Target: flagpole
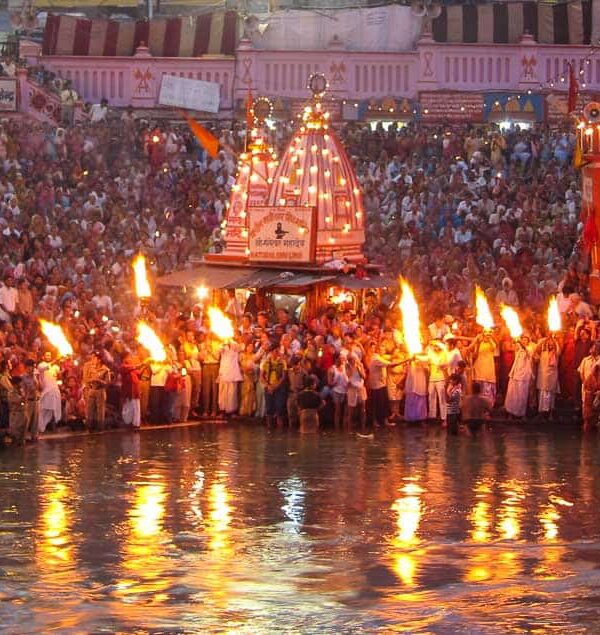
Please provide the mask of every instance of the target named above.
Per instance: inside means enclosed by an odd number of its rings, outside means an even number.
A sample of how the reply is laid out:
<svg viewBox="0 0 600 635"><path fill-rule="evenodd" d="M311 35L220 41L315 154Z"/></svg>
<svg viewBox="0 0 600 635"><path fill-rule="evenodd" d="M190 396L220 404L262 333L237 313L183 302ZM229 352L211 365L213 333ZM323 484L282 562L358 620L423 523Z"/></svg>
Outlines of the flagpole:
<svg viewBox="0 0 600 635"><path fill-rule="evenodd" d="M245 141L244 152L247 152L248 146L248 137L251 133L252 126L251 117L251 112L253 103L252 98L251 88L251 84L249 82L246 102L246 130Z"/></svg>

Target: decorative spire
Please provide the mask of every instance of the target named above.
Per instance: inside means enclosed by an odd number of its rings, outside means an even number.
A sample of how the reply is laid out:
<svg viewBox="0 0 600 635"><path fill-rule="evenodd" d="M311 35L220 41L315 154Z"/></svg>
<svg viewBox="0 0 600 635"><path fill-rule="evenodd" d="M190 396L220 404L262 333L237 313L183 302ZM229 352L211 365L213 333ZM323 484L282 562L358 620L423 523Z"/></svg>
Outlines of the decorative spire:
<svg viewBox="0 0 600 635"><path fill-rule="evenodd" d="M323 110L323 105L322 100L329 86L329 85L324 75L320 73L314 73L309 78L307 85L312 94L312 103L305 107L302 116L303 125L301 132L308 130L317 130L321 129L326 130L329 128L329 112Z"/></svg>

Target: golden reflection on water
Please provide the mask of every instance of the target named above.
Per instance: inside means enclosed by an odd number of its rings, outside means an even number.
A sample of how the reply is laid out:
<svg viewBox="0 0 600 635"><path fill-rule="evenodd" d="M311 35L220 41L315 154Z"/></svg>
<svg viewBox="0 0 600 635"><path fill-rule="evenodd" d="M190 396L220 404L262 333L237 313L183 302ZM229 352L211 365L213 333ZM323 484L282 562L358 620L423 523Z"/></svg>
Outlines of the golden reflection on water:
<svg viewBox="0 0 600 635"><path fill-rule="evenodd" d="M148 538L155 536L161 532L162 522L165 512L164 503L165 495L163 483L139 485L135 493L135 499L134 506L130 514L130 519L133 536L145 542Z"/></svg>
<svg viewBox="0 0 600 635"><path fill-rule="evenodd" d="M469 515L469 519L472 527L470 532L471 540L477 543L486 543L490 541L492 536L491 531L492 524L491 511L492 507L489 499L492 491L489 482L481 481L476 484L474 489L476 502Z"/></svg>
<svg viewBox="0 0 600 635"><path fill-rule="evenodd" d="M540 510L539 519L543 529L543 537L545 542L555 542L558 536L558 522L560 519L560 514L555 506L551 501L547 505Z"/></svg>
<svg viewBox="0 0 600 635"><path fill-rule="evenodd" d="M145 481L135 483L131 506L128 512L127 523L128 531L125 541L122 566L127 576L117 583L117 595L129 602L135 601L137 596L142 595L150 596L145 599L155 604L163 602L168 598L163 592L169 585L167 573L170 567L168 558L164 554L164 544L169 538L164 528L166 492L166 486L163 474L150 474Z"/></svg>
<svg viewBox="0 0 600 635"><path fill-rule="evenodd" d="M503 499L498 513L499 521L497 529L500 538L504 540L518 540L521 534L521 520L525 511L523 502L525 498L525 491L524 484L514 479L512 479L504 483L500 484L500 489L503 493Z"/></svg>
<svg viewBox="0 0 600 635"><path fill-rule="evenodd" d="M540 540L544 546L541 560L536 567L534 571L535 575L544 579L551 580L562 578L568 575L563 558L565 551L565 547L559 543L559 537L560 529L559 524L561 517L561 507L572 507L573 503L564 499L557 495L551 494L548 498L548 502L539 509L538 518L542 530L542 534Z"/></svg>
<svg viewBox="0 0 600 635"><path fill-rule="evenodd" d="M225 557L231 555L232 551L232 547L230 537L230 528L232 508L229 502L231 497L226 484L223 480L218 480L212 483L208 491L208 502L209 508L206 526L206 530L208 537L208 545L210 550L215 553Z"/></svg>
<svg viewBox="0 0 600 635"><path fill-rule="evenodd" d="M66 481L60 480L53 474L47 473L42 475L40 502L42 510L41 517L40 539L36 542L36 558L40 566L45 569L63 567L73 562L73 550L71 537L72 525L71 513L67 506L67 502L71 499L72 493L71 487Z"/></svg>
<svg viewBox="0 0 600 635"><path fill-rule="evenodd" d="M231 524L233 508L230 502L232 498L226 479L228 475L224 472L218 472L215 476L216 480L209 486L206 493L208 508L204 527L207 539L208 557L203 574L203 584L209 591L205 597L205 603L221 610L228 608L235 599L235 593L231 590L237 565L233 557L235 552L231 531Z"/></svg>
<svg viewBox="0 0 600 635"><path fill-rule="evenodd" d="M524 503L526 496L525 484L515 479L500 483L498 487L502 496L495 519L494 489L489 479L484 479L477 482L474 488L475 502L469 514L471 541L482 547L471 550L468 555L468 565L463 578L468 582L495 582L515 578L523 568L519 553L515 550L490 551L485 545L492 545L498 539L508 541L517 541L522 534L522 519L526 511Z"/></svg>
<svg viewBox="0 0 600 635"><path fill-rule="evenodd" d="M414 587L416 583L416 576L418 572L418 553L409 550L420 543L418 532L423 513L423 506L421 498L423 490L414 479L408 480L400 490L402 495L393 502L392 508L397 514L396 524L397 528L396 535L392 541L394 570L404 585L408 587Z"/></svg>

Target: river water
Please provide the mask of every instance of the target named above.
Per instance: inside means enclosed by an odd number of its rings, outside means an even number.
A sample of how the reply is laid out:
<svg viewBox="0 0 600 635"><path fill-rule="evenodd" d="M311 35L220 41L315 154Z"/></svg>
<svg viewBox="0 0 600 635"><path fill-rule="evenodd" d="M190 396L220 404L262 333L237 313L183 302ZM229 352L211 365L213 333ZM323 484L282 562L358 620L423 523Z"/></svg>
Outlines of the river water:
<svg viewBox="0 0 600 635"><path fill-rule="evenodd" d="M370 632L435 633L600 632L600 438L569 427L497 428L469 437L447 435L438 428L412 427L384 430L373 439L332 432L313 437L255 427L208 426L86 436L40 442L36 447L0 452L0 631L4 633L357 633Z"/></svg>

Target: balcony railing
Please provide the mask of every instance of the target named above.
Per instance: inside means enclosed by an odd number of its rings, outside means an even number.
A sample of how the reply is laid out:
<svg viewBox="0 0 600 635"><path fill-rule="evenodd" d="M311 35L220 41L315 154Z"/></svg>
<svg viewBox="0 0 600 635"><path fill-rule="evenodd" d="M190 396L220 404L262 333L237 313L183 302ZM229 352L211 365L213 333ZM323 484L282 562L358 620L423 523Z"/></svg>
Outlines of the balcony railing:
<svg viewBox="0 0 600 635"><path fill-rule="evenodd" d="M31 65L40 64L60 77L70 80L84 102L96 102L105 96L112 106L157 107L162 75L169 74L219 83L221 92L221 112L230 112L239 100L244 99L250 88L253 93L298 100L307 98L307 79L311 73L322 72L327 76L333 97L356 101L391 98L417 99L421 91L452 91L563 92L567 90L567 64L572 63L584 72L578 75L581 91L600 91L600 53L594 55L588 46L559 46L538 44L526 34L518 45L451 44L438 43L427 37L421 38L414 51L381 53L347 51L333 42L329 49L318 51L277 51L256 49L247 41L241 40L235 58L208 56L196 58L156 58L141 46L133 57L100 57L42 56L38 45L30 43L21 47L21 54Z"/></svg>

